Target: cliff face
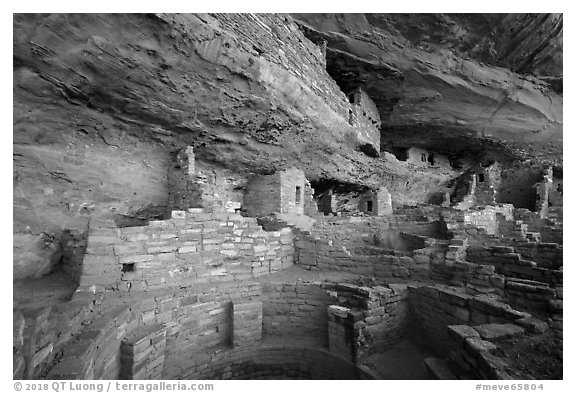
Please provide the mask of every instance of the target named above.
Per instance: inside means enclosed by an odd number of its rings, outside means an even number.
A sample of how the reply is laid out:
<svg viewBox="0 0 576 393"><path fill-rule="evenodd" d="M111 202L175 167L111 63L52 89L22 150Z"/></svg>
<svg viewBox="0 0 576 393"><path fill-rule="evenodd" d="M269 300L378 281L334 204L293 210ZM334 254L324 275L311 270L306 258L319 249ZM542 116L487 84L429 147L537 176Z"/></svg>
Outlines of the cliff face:
<svg viewBox="0 0 576 393"><path fill-rule="evenodd" d="M167 168L172 152L191 144L202 167L215 176L233 172L238 185L252 173L269 173L292 166L302 168L313 183L329 182L360 187L387 184L398 202L423 202L455 174L414 172L384 152L379 158L362 153L362 145L388 152L400 147L418 145L454 156L471 155L479 159L492 156L510 159L527 150L531 157L548 156L561 148L562 97L539 79L459 57L468 52L472 58L483 51L459 47L453 52L440 47L433 51L421 49L423 38L403 36L401 17L369 16L307 16L269 15L73 15L14 15L13 57L14 61L14 278L44 275L67 253L67 247L85 230L90 217L112 217L119 222L162 216L167 206ZM508 46L494 38L498 53L508 53L497 65L554 77L561 66L561 18L545 20L560 27L555 51L547 47L533 53L530 68L520 61L528 50L524 39ZM383 135L361 133L348 120L350 104L345 94L359 85L369 93L380 111ZM470 32L468 41L481 48L493 45L483 34ZM522 34L529 34L534 24L524 21ZM326 50L308 39L328 41Z"/></svg>
<svg viewBox="0 0 576 393"><path fill-rule="evenodd" d="M367 83L366 89L376 102L383 117L382 148L417 146L456 156L473 154L484 150L487 139L510 142L517 148L530 151L529 155L542 159L561 156L562 130L562 95L555 91L556 83L551 84L528 74L544 75L549 79L562 78L562 17L552 15L424 15L380 14L376 15L296 14L310 39L327 41L327 69L344 90L351 84ZM515 73L504 66L523 73ZM509 27L506 35L501 31Z"/></svg>

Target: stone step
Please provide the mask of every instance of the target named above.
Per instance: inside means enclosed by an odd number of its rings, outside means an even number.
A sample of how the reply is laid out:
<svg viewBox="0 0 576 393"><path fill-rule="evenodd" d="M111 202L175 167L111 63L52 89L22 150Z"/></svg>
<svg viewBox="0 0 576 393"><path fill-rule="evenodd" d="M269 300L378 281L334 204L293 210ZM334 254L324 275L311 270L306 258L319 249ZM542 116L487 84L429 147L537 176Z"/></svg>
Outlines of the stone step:
<svg viewBox="0 0 576 393"><path fill-rule="evenodd" d="M425 369L430 376L435 379L440 380L454 380L458 379L454 373L449 365L449 363L444 360L437 358L425 358L423 362Z"/></svg>

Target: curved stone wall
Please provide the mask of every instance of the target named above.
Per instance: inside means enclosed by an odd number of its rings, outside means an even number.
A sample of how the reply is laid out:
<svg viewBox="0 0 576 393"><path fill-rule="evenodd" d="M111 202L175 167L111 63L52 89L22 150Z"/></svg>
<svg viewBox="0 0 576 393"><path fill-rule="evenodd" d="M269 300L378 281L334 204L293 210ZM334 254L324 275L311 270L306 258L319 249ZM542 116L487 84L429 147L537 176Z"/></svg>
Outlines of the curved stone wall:
<svg viewBox="0 0 576 393"><path fill-rule="evenodd" d="M254 348L246 348L225 352L213 357L211 362L190 368L177 377L180 379L374 379L378 377L366 368L356 366L344 358L323 349L316 349L304 347L278 346L261 346Z"/></svg>

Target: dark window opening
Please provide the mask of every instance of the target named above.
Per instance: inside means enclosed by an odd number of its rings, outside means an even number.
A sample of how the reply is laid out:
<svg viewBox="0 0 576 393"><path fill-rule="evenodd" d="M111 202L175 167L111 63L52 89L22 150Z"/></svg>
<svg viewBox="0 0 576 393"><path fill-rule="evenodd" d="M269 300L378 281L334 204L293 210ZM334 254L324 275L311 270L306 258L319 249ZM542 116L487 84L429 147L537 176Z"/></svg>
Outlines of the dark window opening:
<svg viewBox="0 0 576 393"><path fill-rule="evenodd" d="M128 263L126 264L122 264L122 272L131 272L135 271L135 264L133 263Z"/></svg>
<svg viewBox="0 0 576 393"><path fill-rule="evenodd" d="M300 186L296 186L296 190L295 197L296 204L300 204L301 202L301 188Z"/></svg>
<svg viewBox="0 0 576 393"><path fill-rule="evenodd" d="M353 113L351 109L349 111L349 124L352 125L353 125Z"/></svg>
<svg viewBox="0 0 576 393"><path fill-rule="evenodd" d="M354 94L350 94L349 97L349 102L353 104L355 103L355 96Z"/></svg>
<svg viewBox="0 0 576 393"><path fill-rule="evenodd" d="M485 181L485 177L483 173L479 173L481 174L478 174L478 182L483 182Z"/></svg>
<svg viewBox="0 0 576 393"><path fill-rule="evenodd" d="M552 207L552 202L549 201L548 203L548 207Z"/></svg>
<svg viewBox="0 0 576 393"><path fill-rule="evenodd" d="M432 154L431 153L428 157L428 162L432 165L434 165L435 164L434 155Z"/></svg>
<svg viewBox="0 0 576 393"><path fill-rule="evenodd" d="M369 200L366 203L366 210L370 212L374 211L373 210L373 201Z"/></svg>
<svg viewBox="0 0 576 393"><path fill-rule="evenodd" d="M426 162L426 155L425 153L421 153L421 160L422 162Z"/></svg>
<svg viewBox="0 0 576 393"><path fill-rule="evenodd" d="M563 192L563 187L562 183L559 183L557 186L557 191L561 193Z"/></svg>

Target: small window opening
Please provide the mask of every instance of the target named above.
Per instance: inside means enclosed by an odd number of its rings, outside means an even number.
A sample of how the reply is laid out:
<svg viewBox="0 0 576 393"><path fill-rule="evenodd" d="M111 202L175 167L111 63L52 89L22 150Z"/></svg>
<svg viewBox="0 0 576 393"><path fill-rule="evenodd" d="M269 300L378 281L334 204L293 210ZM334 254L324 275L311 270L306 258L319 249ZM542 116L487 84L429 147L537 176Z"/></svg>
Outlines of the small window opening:
<svg viewBox="0 0 576 393"><path fill-rule="evenodd" d="M428 157L428 162L432 165L434 165L435 164L434 155L432 154L431 153Z"/></svg>
<svg viewBox="0 0 576 393"><path fill-rule="evenodd" d="M349 123L350 125L354 125L353 122L353 113L351 109L349 109Z"/></svg>
<svg viewBox="0 0 576 393"><path fill-rule="evenodd" d="M300 204L301 202L301 188L300 186L296 186L295 198L296 204Z"/></svg>
<svg viewBox="0 0 576 393"><path fill-rule="evenodd" d="M366 203L366 210L370 212L374 211L373 210L373 201L369 200Z"/></svg>
<svg viewBox="0 0 576 393"><path fill-rule="evenodd" d="M422 162L426 162L426 155L425 153L421 153L421 160Z"/></svg>
<svg viewBox="0 0 576 393"><path fill-rule="evenodd" d="M135 271L135 267L134 263L125 263L127 264L122 264L122 272L131 272Z"/></svg>
<svg viewBox="0 0 576 393"><path fill-rule="evenodd" d="M561 193L563 192L563 187L562 183L559 183L557 186L557 191Z"/></svg>
<svg viewBox="0 0 576 393"><path fill-rule="evenodd" d="M478 180L479 182L483 182L485 181L485 177L483 173L479 173L481 174L478 174Z"/></svg>
<svg viewBox="0 0 576 393"><path fill-rule="evenodd" d="M349 102L353 104L355 103L355 98L354 94L350 94L349 97Z"/></svg>

